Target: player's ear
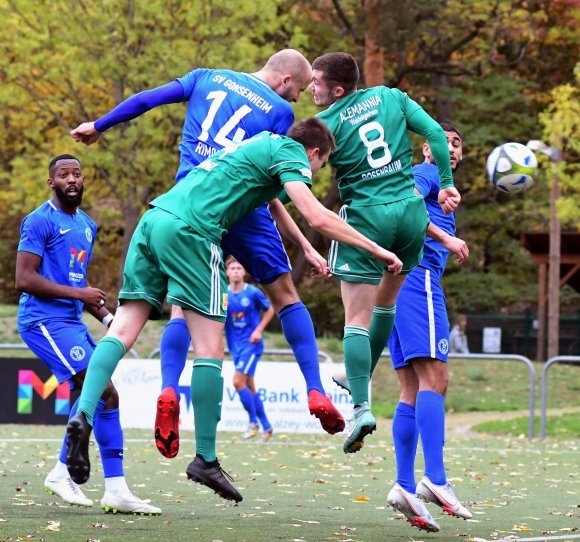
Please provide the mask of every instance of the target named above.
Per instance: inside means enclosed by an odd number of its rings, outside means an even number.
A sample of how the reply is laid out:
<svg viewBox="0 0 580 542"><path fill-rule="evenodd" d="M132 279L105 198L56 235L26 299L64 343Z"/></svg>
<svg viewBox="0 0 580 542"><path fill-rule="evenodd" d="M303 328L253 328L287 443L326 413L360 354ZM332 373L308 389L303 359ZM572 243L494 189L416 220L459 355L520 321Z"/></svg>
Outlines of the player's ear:
<svg viewBox="0 0 580 542"><path fill-rule="evenodd" d="M51 189L54 188L54 183L52 178L48 178L47 180L47 184Z"/></svg>
<svg viewBox="0 0 580 542"><path fill-rule="evenodd" d="M339 99L341 97L345 94L344 88L341 86L339 85L335 87L334 86L333 93L335 99Z"/></svg>
<svg viewBox="0 0 580 542"><path fill-rule="evenodd" d="M319 155L320 149L317 147L310 149L307 151L307 155L310 163L311 161Z"/></svg>

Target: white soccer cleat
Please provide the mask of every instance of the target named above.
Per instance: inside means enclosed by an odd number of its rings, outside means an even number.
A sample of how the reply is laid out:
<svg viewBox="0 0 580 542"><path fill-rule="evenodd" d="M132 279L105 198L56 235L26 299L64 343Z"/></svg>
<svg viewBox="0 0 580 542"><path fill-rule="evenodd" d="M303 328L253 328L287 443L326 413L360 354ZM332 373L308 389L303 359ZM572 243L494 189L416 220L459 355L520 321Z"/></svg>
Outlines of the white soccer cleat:
<svg viewBox="0 0 580 542"><path fill-rule="evenodd" d="M106 492L101 501L101 506L105 512L141 515L161 515L161 509L145 502L129 491L126 491L121 493L113 492Z"/></svg>
<svg viewBox="0 0 580 542"><path fill-rule="evenodd" d="M70 477L60 478L55 477L52 470L45 479L44 486L46 491L51 494L55 494L67 503L74 506L89 507L93 506L93 501L85 496L80 488Z"/></svg>
<svg viewBox="0 0 580 542"><path fill-rule="evenodd" d="M247 429L245 433L243 433L242 437L244 440L248 440L253 438L258 434L259 430L259 425L256 423L252 423L250 422Z"/></svg>
<svg viewBox="0 0 580 542"><path fill-rule="evenodd" d="M387 503L395 510L402 513L411 525L423 530L430 532L437 532L441 529L438 524L429 513L421 500L416 496L407 491L397 483L393 487L388 494L387 499Z"/></svg>
<svg viewBox="0 0 580 542"><path fill-rule="evenodd" d="M465 519L471 519L472 515L459 501L453 491L450 481L443 485L438 485L434 484L425 476L417 486L417 495L426 502L431 502L441 507L447 514Z"/></svg>

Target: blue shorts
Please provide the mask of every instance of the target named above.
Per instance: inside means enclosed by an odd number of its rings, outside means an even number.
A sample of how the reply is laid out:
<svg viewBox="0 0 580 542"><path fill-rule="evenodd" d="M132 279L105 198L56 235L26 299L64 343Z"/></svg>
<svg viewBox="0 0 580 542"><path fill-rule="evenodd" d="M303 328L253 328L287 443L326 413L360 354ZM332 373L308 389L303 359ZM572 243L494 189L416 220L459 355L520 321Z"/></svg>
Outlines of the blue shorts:
<svg viewBox="0 0 580 542"><path fill-rule="evenodd" d="M255 348L253 344L248 347L241 350L232 355L235 367L235 371L250 376L254 376L256 370L257 364L260 359L263 352L263 345L259 348Z"/></svg>
<svg viewBox="0 0 580 542"><path fill-rule="evenodd" d="M21 337L28 347L39 359L45 363L60 383L70 380L73 376L86 369L95 348L96 344L90 335L84 322L72 320L61 320L40 323L32 329L20 332Z"/></svg>
<svg viewBox="0 0 580 542"><path fill-rule="evenodd" d="M283 274L291 271L291 266L279 233L267 205L263 205L234 223L223 237L221 243L224 262L230 253L245 269L256 283L270 284Z"/></svg>
<svg viewBox="0 0 580 542"><path fill-rule="evenodd" d="M410 361L416 358L431 358L447 362L449 343L449 323L445 301L445 297L439 280L433 272L421 266L416 266L405 280L397 299L396 306L395 326L388 342L388 346L394 369L410 365Z"/></svg>

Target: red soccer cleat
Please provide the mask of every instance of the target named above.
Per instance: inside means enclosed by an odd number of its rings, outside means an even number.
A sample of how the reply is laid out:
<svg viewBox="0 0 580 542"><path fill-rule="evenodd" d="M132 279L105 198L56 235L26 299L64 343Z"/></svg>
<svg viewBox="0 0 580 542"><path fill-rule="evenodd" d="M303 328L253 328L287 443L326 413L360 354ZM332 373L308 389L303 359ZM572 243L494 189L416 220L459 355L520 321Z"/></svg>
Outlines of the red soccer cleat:
<svg viewBox="0 0 580 542"><path fill-rule="evenodd" d="M310 413L320 420L320 422L324 430L330 434L334 434L343 431L345 427L345 422L343 417L333 404L329 397L314 389L313 389L308 392L308 405Z"/></svg>
<svg viewBox="0 0 580 542"><path fill-rule="evenodd" d="M174 389L169 386L162 391L159 396L157 402L157 410L155 424L155 440L157 448L164 457L171 458L175 457L178 453L179 449L179 418L180 410L179 399Z"/></svg>

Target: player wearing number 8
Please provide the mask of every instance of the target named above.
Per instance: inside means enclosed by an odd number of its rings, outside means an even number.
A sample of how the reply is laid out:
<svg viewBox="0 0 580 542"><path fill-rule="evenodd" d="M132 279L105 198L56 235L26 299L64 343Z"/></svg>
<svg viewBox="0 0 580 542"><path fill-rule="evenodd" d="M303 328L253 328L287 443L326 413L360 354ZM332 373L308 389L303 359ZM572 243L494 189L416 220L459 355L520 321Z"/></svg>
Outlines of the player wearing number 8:
<svg viewBox="0 0 580 542"><path fill-rule="evenodd" d="M345 313L344 355L347 375L355 407L353 420L343 447L345 453L354 453L362 447L364 437L375 430L376 422L370 411L368 390L370 373L381 353L394 325L396 298L407 274L421 261L423 244L429 221L423 199L415 194L411 162L413 153L407 130L423 135L429 143L438 166L442 189L439 195L439 202L445 212L450 212L458 205L460 197L453 184L447 141L443 130L420 106L401 91L381 86L358 90L359 70L354 57L345 53L328 53L314 60L311 88L315 105L330 107L317 116L330 127L337 145L329 160L336 170L336 177L343 206L339 214L346 222L381 246L396 253L403 263L402 275L395 275L357 249L341 243L332 243L329 257L329 268L340 280Z"/></svg>

